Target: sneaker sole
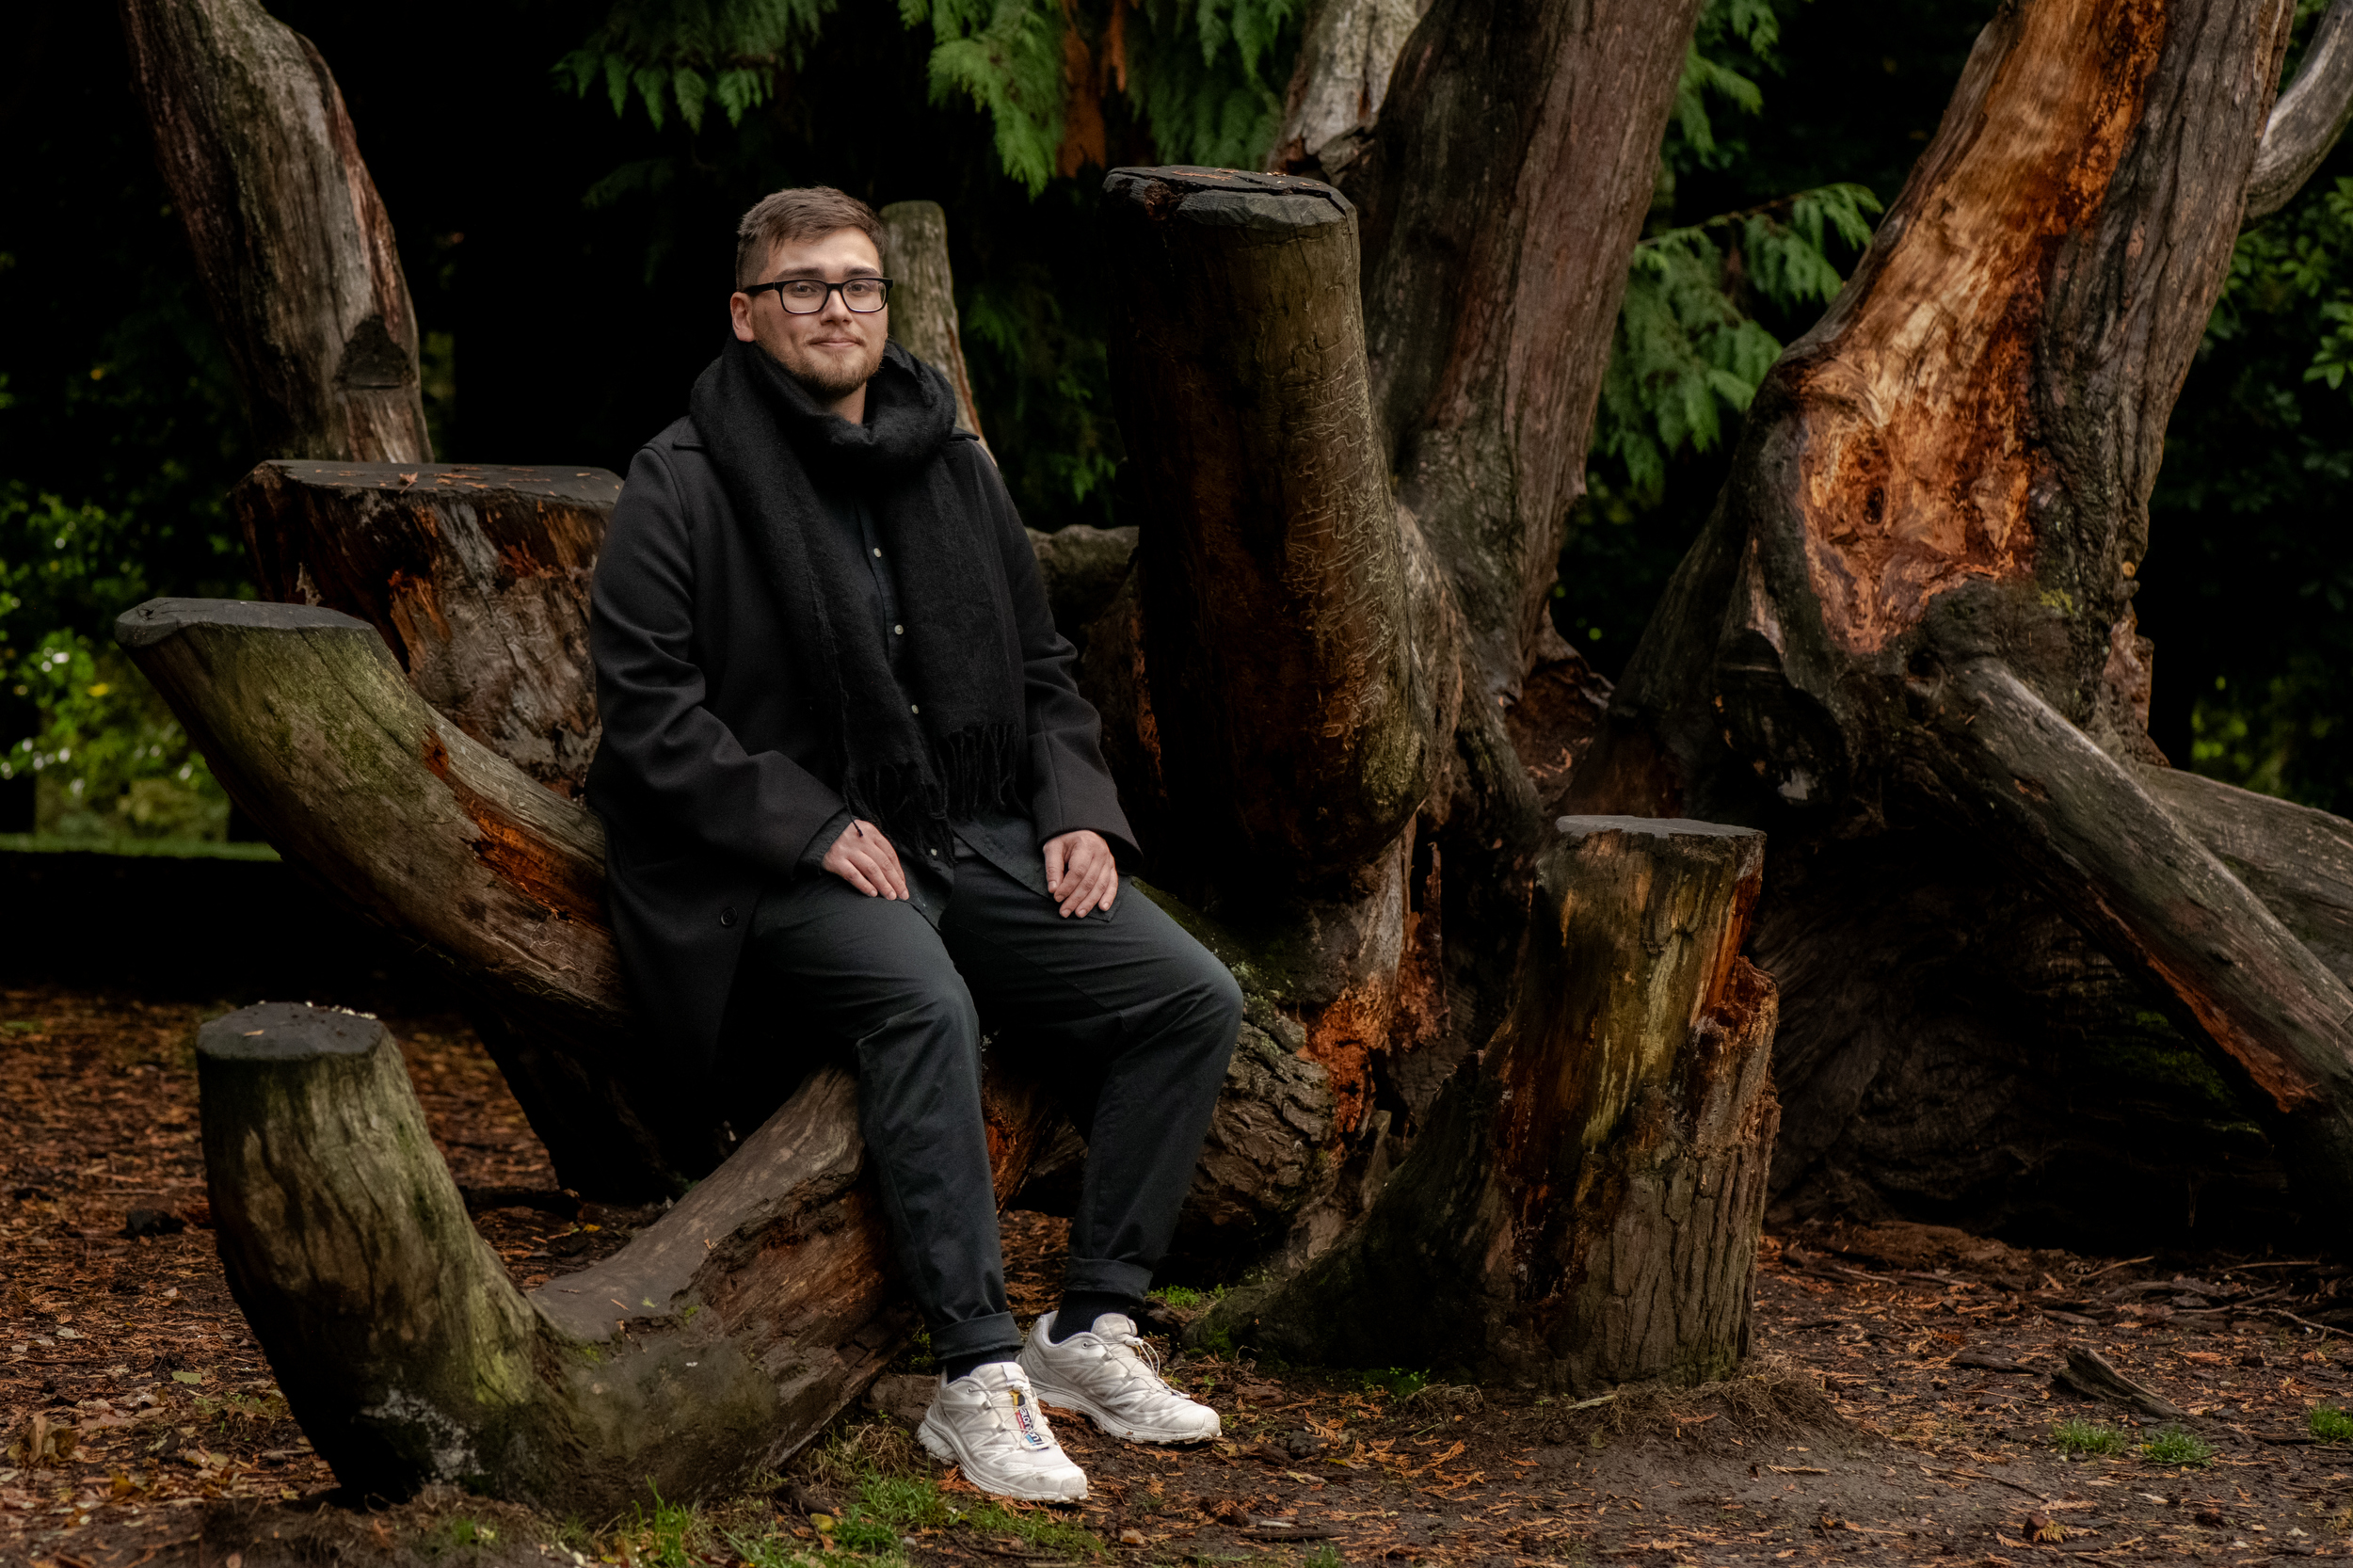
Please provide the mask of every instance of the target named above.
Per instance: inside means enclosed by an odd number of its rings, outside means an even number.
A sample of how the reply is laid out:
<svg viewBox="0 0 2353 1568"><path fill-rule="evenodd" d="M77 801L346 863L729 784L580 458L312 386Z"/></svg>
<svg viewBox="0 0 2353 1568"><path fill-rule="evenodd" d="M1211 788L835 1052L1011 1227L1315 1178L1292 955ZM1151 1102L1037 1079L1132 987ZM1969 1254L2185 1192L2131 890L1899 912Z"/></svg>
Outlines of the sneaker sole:
<svg viewBox="0 0 2353 1568"><path fill-rule="evenodd" d="M985 1483L951 1435L935 1428L927 1417L917 1429L919 1443L936 1460L958 1466L967 1480L984 1493L1024 1501L1057 1502L1077 1502L1085 1500L1087 1493L1083 1485L1076 1496L1061 1492Z"/></svg>
<svg viewBox="0 0 2353 1568"><path fill-rule="evenodd" d="M1089 1398L1074 1389L1051 1384L1040 1378L1035 1369L1026 1368L1034 1394L1043 1400L1079 1412L1101 1432L1124 1440L1152 1446L1181 1446L1210 1442L1223 1434L1221 1429L1198 1435L1169 1432L1158 1432L1128 1424L1106 1413Z"/></svg>

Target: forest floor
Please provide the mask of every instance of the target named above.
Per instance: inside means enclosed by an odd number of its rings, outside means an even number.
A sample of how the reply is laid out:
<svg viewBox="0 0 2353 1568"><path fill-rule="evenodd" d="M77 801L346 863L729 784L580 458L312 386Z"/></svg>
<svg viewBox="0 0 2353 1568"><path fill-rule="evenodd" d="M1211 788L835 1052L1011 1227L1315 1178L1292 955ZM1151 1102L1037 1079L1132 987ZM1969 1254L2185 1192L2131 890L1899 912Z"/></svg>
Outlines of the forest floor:
<svg viewBox="0 0 2353 1568"><path fill-rule="evenodd" d="M2340 1446L2353 1347L2322 1320L2350 1270L2326 1259L2199 1255L2116 1259L2017 1250L1952 1231L1902 1225L1802 1231L1766 1239L1750 1372L1705 1389L1634 1389L1583 1408L1517 1391L1430 1383L1411 1369L1305 1370L1171 1349L1170 1376L1222 1411L1225 1440L1190 1451L1115 1445L1069 1416L1057 1429L1094 1483L1088 1502L1068 1510L991 1504L920 1454L906 1426L929 1382L913 1355L781 1475L741 1496L607 1521L559 1521L448 1491L392 1506L344 1496L304 1440L227 1289L207 1226L191 1048L195 1024L223 1007L56 987L0 991L0 1568L274 1568L278 1565L623 1563L641 1568L905 1559L919 1564L1335 1562L1705 1564L1853 1560L2025 1564L2060 1558L2249 1564L2353 1552L2353 1447ZM648 1216L569 1205L494 1066L458 1018L392 1017L438 1139L488 1238L525 1287L609 1252ZM1050 1305L1064 1222L1019 1212L1005 1223L1014 1306L1025 1317ZM2163 1421L2075 1397L2052 1384L2070 1346L2089 1349L2185 1414Z"/></svg>

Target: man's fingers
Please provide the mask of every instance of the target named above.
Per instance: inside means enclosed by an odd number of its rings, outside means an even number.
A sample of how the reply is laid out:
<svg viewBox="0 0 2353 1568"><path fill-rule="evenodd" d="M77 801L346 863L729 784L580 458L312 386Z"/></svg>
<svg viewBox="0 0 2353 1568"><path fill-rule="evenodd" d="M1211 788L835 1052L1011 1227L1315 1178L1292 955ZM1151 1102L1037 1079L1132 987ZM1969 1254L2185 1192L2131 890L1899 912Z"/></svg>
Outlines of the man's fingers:
<svg viewBox="0 0 2353 1568"><path fill-rule="evenodd" d="M1064 839L1058 837L1044 845L1044 863L1048 889L1060 893L1064 870L1068 862L1068 847Z"/></svg>

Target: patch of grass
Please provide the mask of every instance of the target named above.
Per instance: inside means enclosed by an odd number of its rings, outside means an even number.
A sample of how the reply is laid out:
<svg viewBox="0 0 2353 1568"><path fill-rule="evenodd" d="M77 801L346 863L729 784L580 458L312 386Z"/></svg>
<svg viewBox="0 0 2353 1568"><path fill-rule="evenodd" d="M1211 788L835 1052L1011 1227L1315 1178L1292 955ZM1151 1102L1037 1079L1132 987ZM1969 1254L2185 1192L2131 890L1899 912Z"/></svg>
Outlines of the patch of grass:
<svg viewBox="0 0 2353 1568"><path fill-rule="evenodd" d="M2353 1415L2341 1408L2315 1405L2308 1413L2308 1427L2314 1437L2325 1442L2353 1441Z"/></svg>
<svg viewBox="0 0 2353 1568"><path fill-rule="evenodd" d="M1361 1371L1359 1376L1365 1387L1384 1390L1393 1398L1402 1400L1414 1396L1430 1384L1428 1372L1392 1367L1384 1368L1371 1368Z"/></svg>
<svg viewBox="0 0 2353 1568"><path fill-rule="evenodd" d="M1151 1298L1160 1301L1176 1312L1188 1312L1206 1305L1212 1298L1198 1289L1181 1286L1166 1286L1153 1290L1149 1293Z"/></svg>
<svg viewBox="0 0 2353 1568"><path fill-rule="evenodd" d="M2125 1435L2114 1428L2077 1417L2072 1417L2052 1427L2052 1440L2062 1453L2073 1455L2105 1455L2121 1452L2125 1447Z"/></svg>
<svg viewBox="0 0 2353 1568"><path fill-rule="evenodd" d="M814 1457L813 1467L824 1482L848 1497L829 1536L831 1545L840 1551L896 1560L904 1555L903 1537L920 1529L960 1527L989 1534L1015 1536L1038 1551L1095 1559L1104 1554L1103 1542L1091 1531L1045 1507L984 1498L952 1498L942 1491L904 1430L877 1421L840 1432ZM756 1553L755 1544L738 1540L732 1544L757 1568L785 1568L795 1558Z"/></svg>
<svg viewBox="0 0 2353 1568"><path fill-rule="evenodd" d="M1344 1568L1344 1560L1335 1547L1328 1542L1320 1545L1303 1560L1303 1568Z"/></svg>
<svg viewBox="0 0 2353 1568"><path fill-rule="evenodd" d="M2142 1453L2153 1462L2163 1464L2188 1466L2204 1466L2211 1463L2215 1453L2214 1448L2201 1437L2178 1427L2167 1427L2140 1445Z"/></svg>
<svg viewBox="0 0 2353 1568"><path fill-rule="evenodd" d="M462 1552L478 1552L496 1545L497 1534L493 1528L469 1517L457 1515L444 1518L418 1540L416 1548L419 1555L430 1560Z"/></svg>

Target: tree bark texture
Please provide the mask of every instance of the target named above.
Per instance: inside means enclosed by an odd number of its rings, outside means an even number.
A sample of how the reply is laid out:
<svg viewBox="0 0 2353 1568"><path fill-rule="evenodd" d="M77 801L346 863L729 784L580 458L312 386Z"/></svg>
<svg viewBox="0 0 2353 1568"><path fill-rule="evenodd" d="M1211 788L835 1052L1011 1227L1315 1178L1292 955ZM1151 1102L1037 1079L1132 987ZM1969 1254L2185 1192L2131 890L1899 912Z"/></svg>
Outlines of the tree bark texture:
<svg viewBox="0 0 2353 1568"><path fill-rule="evenodd" d="M2292 85L2281 95L2268 117L2246 193L2244 221L2249 224L2281 209L2315 172L2353 120L2353 0L2336 0L2315 29Z"/></svg>
<svg viewBox="0 0 2353 1568"><path fill-rule="evenodd" d="M1284 116L1266 167L1272 171L1330 180L1360 155L1385 100L1395 64L1429 0L1318 0L1306 13L1297 64L1286 95Z"/></svg>
<svg viewBox="0 0 2353 1568"><path fill-rule="evenodd" d="M711 1166L724 1149L713 1125L699 1146L680 1147L651 1109L658 1102L625 1066L636 1052L618 958L603 906L603 824L590 812L541 786L423 701L374 628L330 609L237 601L158 600L137 606L118 621L117 637L171 705L229 793L290 860L373 920L436 952L498 1024L485 1037L567 1187L624 1202L665 1195Z"/></svg>
<svg viewBox="0 0 2353 1568"><path fill-rule="evenodd" d="M959 314L954 301L944 210L932 201L902 201L884 207L879 214L886 230L884 270L894 280L889 312L889 336L917 357L943 371L954 391L957 407L956 427L983 435L961 346Z"/></svg>
<svg viewBox="0 0 2353 1568"><path fill-rule="evenodd" d="M1817 851L1843 859L1889 833L1944 835L1953 859L1996 856L2068 918L2261 1105L2268 1133L2315 1198L2353 1196L2353 993L2147 786L2149 649L2131 615L2164 426L2223 280L2293 8L2274 0L2190 0L2132 8L2033 0L2000 11L1980 37L1939 130L1843 295L1771 372L1752 408L1725 496L1674 580L1615 695L1609 732L1577 774L1577 808L1690 812L1772 827L1797 890ZM1834 908L1795 905L1761 915L1759 937L1806 1032L1873 1010L1866 976L1898 976L1937 954L1892 948L1899 923L1863 921L1862 946L1808 956L1812 943L1855 936ZM1860 1105L1879 1066L1818 1034L1793 1056L1848 1057L1801 1089L1783 1080L1793 1133L1832 1124L1809 1093ZM1961 1136L1922 1105L1905 1113L1929 1143ZM1963 927L1942 941L1999 947L2007 934ZM1867 895L1892 910L1907 893L1881 882Z"/></svg>
<svg viewBox="0 0 2353 1568"><path fill-rule="evenodd" d="M328 460L425 462L433 456L421 397L417 328L389 219L358 151L355 131L331 74L315 49L250 0L121 0L120 10L137 88L155 136L158 164L192 245L199 273L241 384L259 449L273 456Z"/></svg>
<svg viewBox="0 0 2353 1568"><path fill-rule="evenodd" d="M1581 492L1590 425L1609 356L1629 254L1652 199L1660 140L1700 8L1697 0L1435 0L1404 45L1367 154L1337 177L1363 212L1365 314L1374 408L1404 504L1420 521L1461 605L1477 687L1496 698L1516 691L1542 628L1568 511Z"/></svg>
<svg viewBox="0 0 2353 1568"><path fill-rule="evenodd" d="M1327 185L1295 178L1204 169L1115 170L1104 184L1108 249L1124 285L1114 292L1114 394L1124 426L1151 434L1131 454L1147 516L1140 542L1144 639L1171 811L1184 831L1168 855L1199 868L1202 881L1319 883L1380 856L1412 823L1430 789L1450 648L1420 646L1442 632L1409 584L1408 542L1392 504L1367 385L1356 274L1358 240L1353 207Z"/></svg>
<svg viewBox="0 0 2353 1568"><path fill-rule="evenodd" d="M280 460L260 465L231 493L231 506L245 530L264 596L281 602L328 605L365 619L380 632L421 696L467 733L567 798L579 798L600 732L587 636L588 582L621 481L608 471L468 465L353 465Z"/></svg>
<svg viewBox="0 0 2353 1568"><path fill-rule="evenodd" d="M691 1498L730 1486L796 1449L870 1383L916 1326L889 1278L879 1207L857 1138L855 1081L840 1066L822 1067L716 1172L612 1257L523 1295L471 1224L388 1031L372 1017L304 1006L264 1003L206 1024L197 1048L207 1181L228 1280L308 1437L352 1493L399 1499L428 1484L453 1484L558 1512L603 1518L653 1497ZM1000 1195L1016 1184L1044 1123L1042 1096L1000 1093L992 1102L991 1146Z"/></svg>
<svg viewBox="0 0 2353 1568"><path fill-rule="evenodd" d="M1768 1070L1777 1013L1773 984L1739 954L1762 879L1762 834L1685 820L1568 817L1541 862L1526 982L1514 1012L1492 1043L1446 1086L1426 1129L1356 1228L1305 1270L1273 1289L1228 1296L1205 1332L1235 1334L1282 1356L1335 1365L1447 1366L1573 1394L1655 1377L1693 1383L1728 1374L1746 1352L1755 1250L1777 1113Z"/></svg>

